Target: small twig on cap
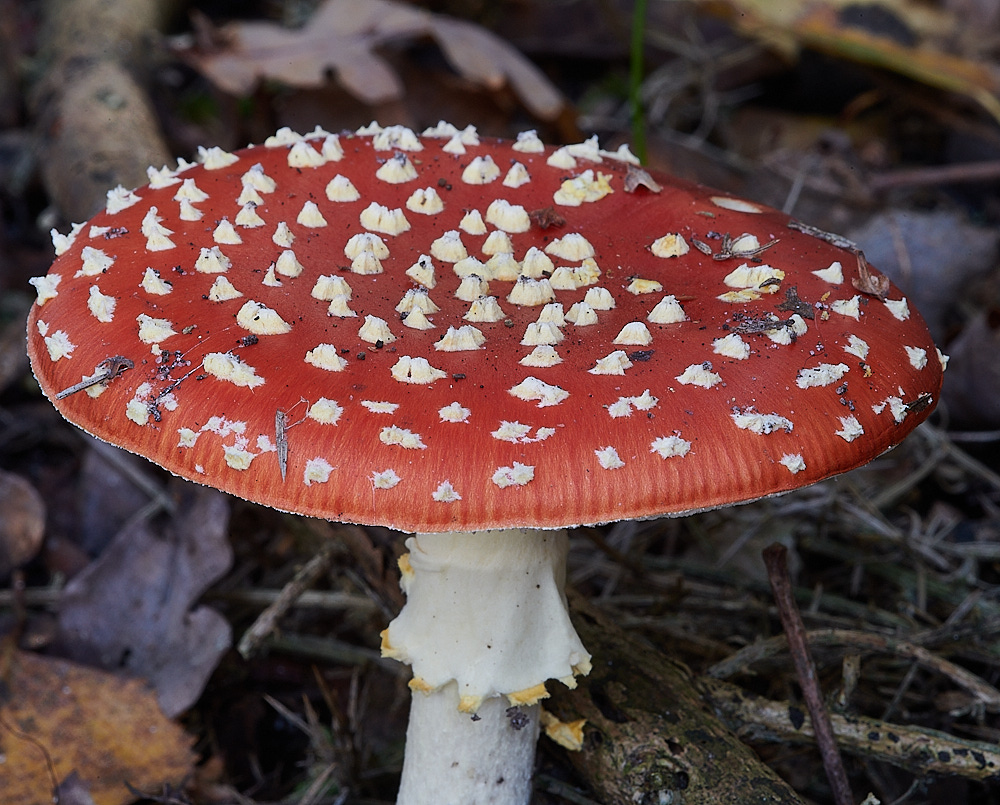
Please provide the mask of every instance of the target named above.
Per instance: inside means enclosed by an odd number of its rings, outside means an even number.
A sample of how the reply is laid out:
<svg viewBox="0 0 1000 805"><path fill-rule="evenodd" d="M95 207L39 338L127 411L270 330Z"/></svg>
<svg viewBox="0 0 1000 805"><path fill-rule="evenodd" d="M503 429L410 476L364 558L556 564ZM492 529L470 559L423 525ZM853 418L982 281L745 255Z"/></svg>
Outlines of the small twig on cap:
<svg viewBox="0 0 1000 805"><path fill-rule="evenodd" d="M722 242L720 247L720 251L712 255L713 259L719 261L736 258L739 259L746 259L755 257L778 243L780 239L773 239L767 243L753 248L742 248L736 247L736 241L734 241L729 233L724 233L722 237Z"/></svg>
<svg viewBox="0 0 1000 805"><path fill-rule="evenodd" d="M134 368L134 362L120 355L116 355L107 358L95 367L95 374L86 378L56 394L56 399L61 400L73 394L98 384L112 380L125 371Z"/></svg>
<svg viewBox="0 0 1000 805"><path fill-rule="evenodd" d="M286 432L286 412L278 408L275 414L275 427L277 454L282 481L284 482L286 478L288 451L288 440Z"/></svg>
<svg viewBox="0 0 1000 805"><path fill-rule="evenodd" d="M690 242L701 252L709 256L713 254L712 248L706 243L696 238L692 237Z"/></svg>
<svg viewBox="0 0 1000 805"><path fill-rule="evenodd" d="M850 240L837 234L828 232L796 220L792 219L787 223L788 228L801 232L820 239L835 246L851 250L858 250L857 244Z"/></svg>
<svg viewBox="0 0 1000 805"><path fill-rule="evenodd" d="M774 543L764 549L763 556L780 618L789 643L789 648L810 717L818 746L835 801L839 805L853 805L853 799L843 762L838 749L829 714L825 706L817 680L816 667L810 653L801 616L795 602L787 565L787 550L782 544Z"/></svg>
<svg viewBox="0 0 1000 805"><path fill-rule="evenodd" d="M744 318L732 324L727 325L722 329L741 334L756 334L774 331L783 328L792 329L794 323L791 317L783 320L764 317L755 317L751 318Z"/></svg>
<svg viewBox="0 0 1000 805"><path fill-rule="evenodd" d="M277 455L282 482L286 479L289 447L287 431L301 423L304 419L288 424L288 418L290 411L276 409L275 416L275 434ZM301 403L308 405L308 401L301 397L299 402L291 406L291 411Z"/></svg>

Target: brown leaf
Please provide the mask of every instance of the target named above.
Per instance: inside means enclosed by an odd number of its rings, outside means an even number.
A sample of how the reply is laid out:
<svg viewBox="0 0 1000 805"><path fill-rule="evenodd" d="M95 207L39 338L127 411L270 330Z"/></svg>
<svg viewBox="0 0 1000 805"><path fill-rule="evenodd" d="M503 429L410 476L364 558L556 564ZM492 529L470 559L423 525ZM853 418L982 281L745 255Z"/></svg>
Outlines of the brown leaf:
<svg viewBox="0 0 1000 805"><path fill-rule="evenodd" d="M227 25L212 40L226 43L215 49L199 49L190 42L179 43L178 51L218 86L231 94L249 95L261 79L274 79L295 87L312 88L324 85L328 70L334 71L342 86L370 106L401 98L404 85L391 66L374 51L385 43L429 37L435 40L454 69L464 78L492 90L509 84L533 114L546 121L557 117L564 104L561 94L539 69L509 44L479 26L387 0L327 0L301 30L290 30L267 22L240 22Z"/></svg>
<svg viewBox="0 0 1000 805"><path fill-rule="evenodd" d="M141 681L56 659L16 651L4 681L9 692L0 705L0 742L5 760L0 765L0 790L4 802L31 805L51 803L53 784L64 781L80 794L73 800L80 803L87 790L95 805L123 805L136 799L125 786L126 782L139 789L159 790L164 783L178 784L193 768L192 738L160 712L154 694ZM79 780L66 780L75 769Z"/></svg>
<svg viewBox="0 0 1000 805"><path fill-rule="evenodd" d="M78 481L76 524L74 539L90 556L97 556L110 542L116 533L149 502L149 494L136 483L136 477L148 471L150 464L140 457L100 441L87 435L84 441L89 445L82 457Z"/></svg>
<svg viewBox="0 0 1000 805"><path fill-rule="evenodd" d="M195 702L221 656L231 643L231 629L225 619L209 607L191 607L207 588L228 569L233 555L227 539L228 507L224 497L213 490L179 483L180 492L176 515L158 528L145 520L134 520L121 529L100 557L69 582L60 598L59 631L56 643L62 655L111 670L123 670L148 680L156 689L162 711L174 717Z"/></svg>
<svg viewBox="0 0 1000 805"><path fill-rule="evenodd" d="M884 275L877 274L871 270L863 252L859 250L854 250L857 261L857 265L859 276L852 279L852 284L855 289L884 301L888 294L890 286L888 278Z"/></svg>
<svg viewBox="0 0 1000 805"><path fill-rule="evenodd" d="M899 74L931 87L964 95L978 103L995 119L1000 120L1000 76L994 64L945 51L941 44L956 40L963 23L956 15L933 4L909 2L905 0L873 0L862 5L846 0L828 0L822 3L799 0L779 3L772 0L723 0L715 5L742 32L791 56L806 48Z"/></svg>

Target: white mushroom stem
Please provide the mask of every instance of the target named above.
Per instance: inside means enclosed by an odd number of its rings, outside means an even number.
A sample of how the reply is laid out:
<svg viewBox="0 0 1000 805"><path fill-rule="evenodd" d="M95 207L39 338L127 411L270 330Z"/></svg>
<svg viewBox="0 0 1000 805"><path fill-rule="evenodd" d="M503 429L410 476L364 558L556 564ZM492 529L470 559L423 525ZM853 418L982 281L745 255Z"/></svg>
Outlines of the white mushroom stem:
<svg viewBox="0 0 1000 805"><path fill-rule="evenodd" d="M576 674L590 671L590 658L570 623L564 592L568 539L565 532L513 529L472 533L420 534L406 541L410 552L400 560L407 603L383 634L383 654L411 664L415 676L409 685L414 690L399 805L496 803L500 805L526 805L530 797L535 740L538 732L538 701L546 696L545 681L554 678L573 688Z"/></svg>
<svg viewBox="0 0 1000 805"><path fill-rule="evenodd" d="M474 716L460 711L456 684L452 683L429 694L414 692L411 705L402 778L396 805L478 805L506 803L524 805L530 802L536 743L539 735L539 705L513 708L505 698L493 698L485 701Z"/></svg>

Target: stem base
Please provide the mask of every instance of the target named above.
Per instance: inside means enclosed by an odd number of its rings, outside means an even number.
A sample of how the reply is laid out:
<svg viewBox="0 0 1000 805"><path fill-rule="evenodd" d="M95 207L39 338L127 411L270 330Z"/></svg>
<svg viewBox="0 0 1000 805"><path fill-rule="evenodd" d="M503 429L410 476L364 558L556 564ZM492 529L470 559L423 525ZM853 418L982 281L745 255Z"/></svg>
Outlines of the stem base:
<svg viewBox="0 0 1000 805"><path fill-rule="evenodd" d="M415 692L412 699L402 780L396 805L496 805L500 803L528 803L531 796L535 749L539 732L539 706L514 708L508 717L508 700L498 697L484 701L474 716L460 712L457 685L453 683L431 693Z"/></svg>

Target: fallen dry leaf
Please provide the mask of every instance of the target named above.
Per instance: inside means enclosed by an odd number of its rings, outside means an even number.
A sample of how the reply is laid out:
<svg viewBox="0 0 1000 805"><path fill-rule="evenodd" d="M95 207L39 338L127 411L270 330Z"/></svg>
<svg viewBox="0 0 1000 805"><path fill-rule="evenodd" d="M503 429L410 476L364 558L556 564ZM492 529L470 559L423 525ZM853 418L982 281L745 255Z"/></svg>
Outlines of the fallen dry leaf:
<svg viewBox="0 0 1000 805"><path fill-rule="evenodd" d="M71 580L61 596L56 647L61 654L75 660L142 677L155 688L163 712L173 717L195 702L215 666L232 641L228 621L207 606L191 608L204 591L229 568L233 556L227 538L228 506L223 495L209 488L178 482L177 514L161 523L135 519L121 529L99 558Z"/></svg>
<svg viewBox="0 0 1000 805"><path fill-rule="evenodd" d="M728 13L742 30L761 38L767 38L770 43L789 55L793 55L801 45L795 34L795 27L799 21L818 11L829 11L839 15L846 9L859 18L868 17L870 27L889 28L882 21L893 17L897 22L896 28L902 26L920 37L946 37L952 35L959 26L955 14L930 4L916 3L911 0L869 0L863 5L854 0L789 0L779 3L769 0L703 0L703 4L722 14Z"/></svg>
<svg viewBox="0 0 1000 805"><path fill-rule="evenodd" d="M159 711L154 693L141 681L60 660L23 652L12 653L4 680L7 694L0 701L0 800L21 805L51 805L53 784L64 782L75 771L77 775L70 788L88 794L96 805L123 805L134 800L125 783L142 790L159 791L165 782L177 786L193 768L192 738Z"/></svg>
<svg viewBox="0 0 1000 805"><path fill-rule="evenodd" d="M956 16L931 4L916 3L905 0L873 0L862 5L850 0L797 0L779 3L772 0L702 0L705 4L728 18L738 30L792 57L803 47L896 73L928 86L963 95L976 101L995 119L1000 120L1000 75L997 65L945 51L943 44L949 35L960 30L961 24Z"/></svg>
<svg viewBox="0 0 1000 805"><path fill-rule="evenodd" d="M401 98L405 94L402 81L392 68L375 50L386 43L430 37L437 43L453 68L464 78L490 89L498 89L508 84L532 113L542 120L553 120L563 108L564 98L543 73L511 45L477 25L387 0L327 0L302 29L292 30L270 23L252 21L231 23L215 33L220 46L202 51L186 38L176 42L178 52L224 91L237 95L249 95L261 79L274 79L295 87L314 88L326 84L328 71L333 71L342 85L360 100L373 105Z"/></svg>
<svg viewBox="0 0 1000 805"><path fill-rule="evenodd" d="M888 277L876 273L872 271L863 252L855 249L859 277L852 279L852 287L867 295L872 295L883 302L888 295L890 286Z"/></svg>
<svg viewBox="0 0 1000 805"><path fill-rule="evenodd" d="M82 456L76 494L77 509L74 541L92 557L100 554L118 531L150 501L150 495L136 483L136 478L148 472L150 464L140 457L85 434L84 440L88 446Z"/></svg>

